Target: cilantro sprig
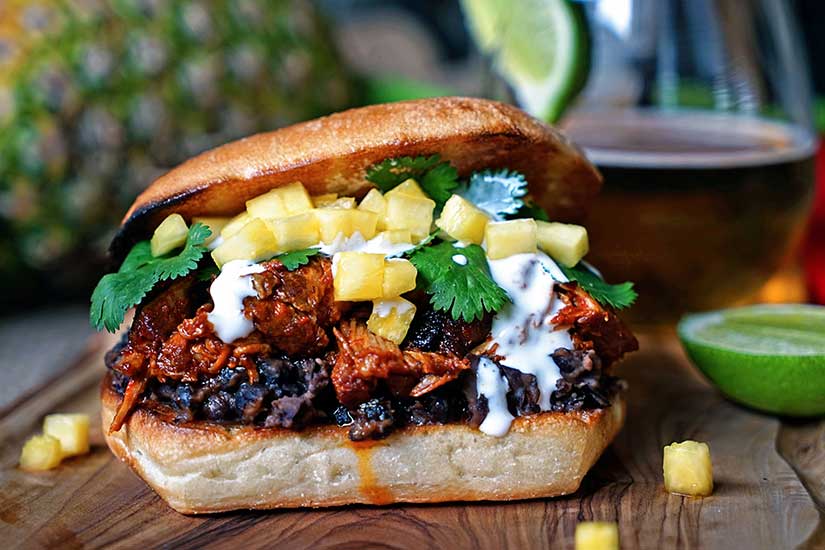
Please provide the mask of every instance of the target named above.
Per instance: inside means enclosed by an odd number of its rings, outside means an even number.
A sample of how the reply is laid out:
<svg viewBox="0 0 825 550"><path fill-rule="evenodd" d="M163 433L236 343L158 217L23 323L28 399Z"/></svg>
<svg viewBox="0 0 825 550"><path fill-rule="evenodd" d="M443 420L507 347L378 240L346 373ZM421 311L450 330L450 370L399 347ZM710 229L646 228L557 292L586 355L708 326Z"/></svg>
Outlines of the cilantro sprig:
<svg viewBox="0 0 825 550"><path fill-rule="evenodd" d="M638 297L632 282L625 282L617 284L609 284L581 264L571 268L558 264L562 271L569 280L577 282L581 286L596 300L600 303L618 309L623 309L632 305Z"/></svg>
<svg viewBox="0 0 825 550"><path fill-rule="evenodd" d="M307 248L304 249L283 253L274 257L274 258L282 263L288 271L293 271L298 268L309 263L311 257L318 255L321 251L317 248Z"/></svg>
<svg viewBox="0 0 825 550"><path fill-rule="evenodd" d="M410 260L418 270L420 285L431 296L430 301L435 309L449 312L454 320L464 319L467 323L482 318L486 312L494 312L500 310L509 299L506 292L496 284L490 275L485 252L480 246L474 244L459 249L449 242L443 242L437 245L420 248L410 256ZM466 264L457 263L452 258L457 255L462 255L466 260Z"/></svg>
<svg viewBox="0 0 825 550"><path fill-rule="evenodd" d="M91 299L90 322L98 330L105 329L110 332L116 332L129 309L139 304L150 290L160 281L179 278L196 269L200 260L207 251L204 243L211 234L209 227L196 222L190 227L184 248L176 255L168 255L156 258L152 256L149 241L141 241L135 245L124 260L117 272L105 275L94 289Z"/></svg>
<svg viewBox="0 0 825 550"><path fill-rule="evenodd" d="M375 184L383 193L388 191L410 178L416 179L424 192L436 202L437 210L440 210L458 186L458 175L456 169L447 161L441 161L439 154L430 156L390 158L372 166L366 171L366 179Z"/></svg>
<svg viewBox="0 0 825 550"><path fill-rule="evenodd" d="M472 173L468 183L458 188L456 192L464 198L488 214L494 219L499 221L516 214L525 204L523 198L527 193L527 182L523 175L517 172L506 169L494 171L488 170Z"/></svg>

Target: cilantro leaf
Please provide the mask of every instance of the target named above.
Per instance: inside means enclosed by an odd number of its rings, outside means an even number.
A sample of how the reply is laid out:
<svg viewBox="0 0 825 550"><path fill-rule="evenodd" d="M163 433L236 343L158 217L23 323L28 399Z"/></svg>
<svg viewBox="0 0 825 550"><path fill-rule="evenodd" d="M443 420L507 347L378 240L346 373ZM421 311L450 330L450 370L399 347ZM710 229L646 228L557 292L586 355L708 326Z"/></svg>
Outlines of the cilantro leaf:
<svg viewBox="0 0 825 550"><path fill-rule="evenodd" d="M485 312L498 311L509 299L505 291L494 282L490 275L485 252L479 245L472 245L462 248L456 248L451 242L443 242L437 245L421 248L409 258L417 269L424 290L431 295L430 302L436 310L448 311L455 320L463 319L467 322L482 318ZM466 265L457 264L452 257L457 255L462 255L467 261Z"/></svg>
<svg viewBox="0 0 825 550"><path fill-rule="evenodd" d="M455 192L464 198L486 212L496 220L502 220L508 215L516 214L525 204L521 198L527 194L527 182L523 175L517 172L506 169L494 171L487 170L473 173L467 185L460 188Z"/></svg>
<svg viewBox="0 0 825 550"><path fill-rule="evenodd" d="M422 176L419 182L423 191L429 195L437 204L437 209L440 210L447 201L453 195L453 190L458 187L458 176L457 171L449 162L444 162L434 166Z"/></svg>
<svg viewBox="0 0 825 550"><path fill-rule="evenodd" d="M274 258L282 263L288 271L293 271L299 267L308 264L310 260L310 258L320 253L320 250L316 248L309 248L305 249L292 251L275 256Z"/></svg>
<svg viewBox="0 0 825 550"><path fill-rule="evenodd" d="M419 178L441 161L438 153L428 157L400 157L387 159L367 169L366 179L376 185L382 192L386 192L410 178Z"/></svg>
<svg viewBox="0 0 825 550"><path fill-rule="evenodd" d="M112 333L116 332L129 308L138 305L159 281L182 277L197 268L198 263L208 249L202 244L212 234L208 227L197 222L190 227L184 248L177 255L154 258L151 254L149 241L141 241L135 245L124 260L118 272L105 275L94 289L91 299L90 322L98 330L105 329Z"/></svg>
<svg viewBox="0 0 825 550"><path fill-rule="evenodd" d="M622 309L631 306L638 296L631 281L618 284L609 284L597 275L589 270L580 263L571 269L561 264L557 264L568 279L576 282L581 286L596 300L602 304L618 309Z"/></svg>

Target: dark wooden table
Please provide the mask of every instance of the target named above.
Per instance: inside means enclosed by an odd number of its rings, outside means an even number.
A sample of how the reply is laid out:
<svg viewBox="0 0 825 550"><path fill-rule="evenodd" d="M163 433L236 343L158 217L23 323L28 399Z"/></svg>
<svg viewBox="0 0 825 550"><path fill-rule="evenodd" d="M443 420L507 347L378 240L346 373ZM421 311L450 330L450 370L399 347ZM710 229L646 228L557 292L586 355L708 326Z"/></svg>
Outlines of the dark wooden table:
<svg viewBox="0 0 825 550"><path fill-rule="evenodd" d="M728 403L702 380L687 363L672 335L643 338L641 351L623 364L621 374L630 381L628 425L587 477L578 493L564 498L519 502L377 508L357 507L310 511L242 512L191 518L173 512L125 466L114 459L103 445L100 426L93 427L91 455L69 460L54 471L32 475L15 468L22 442L39 428L43 414L59 411L84 411L97 415L97 384L103 370L101 356L112 337L92 337L85 351L56 377L0 409L0 542L3 547L103 547L146 548L160 546L179 548L227 547L328 548L572 548L576 522L594 519L619 522L622 548L681 548L726 549L825 548L825 420L784 422ZM717 489L709 499L691 499L670 495L662 487L661 461L663 445L688 438L710 443Z"/></svg>

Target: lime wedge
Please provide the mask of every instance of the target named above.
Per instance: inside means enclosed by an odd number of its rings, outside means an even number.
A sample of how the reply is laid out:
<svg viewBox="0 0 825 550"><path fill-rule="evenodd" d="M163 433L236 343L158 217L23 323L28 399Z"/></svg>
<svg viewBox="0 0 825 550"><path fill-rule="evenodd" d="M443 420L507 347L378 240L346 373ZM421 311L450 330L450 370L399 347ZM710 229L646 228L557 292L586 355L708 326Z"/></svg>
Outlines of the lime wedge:
<svg viewBox="0 0 825 550"><path fill-rule="evenodd" d="M701 371L725 394L734 400L763 411L792 416L812 416L825 414L825 307L790 304L786 305L760 305L685 316L678 325L679 336L688 355Z"/></svg>
<svg viewBox="0 0 825 550"><path fill-rule="evenodd" d="M590 41L586 17L582 5L568 0L521 0L515 3L508 0L462 0L463 9L472 34L482 52L491 56L497 71L511 86L518 102L528 112L549 122L556 122L569 102L583 87L589 69L590 53Z"/></svg>

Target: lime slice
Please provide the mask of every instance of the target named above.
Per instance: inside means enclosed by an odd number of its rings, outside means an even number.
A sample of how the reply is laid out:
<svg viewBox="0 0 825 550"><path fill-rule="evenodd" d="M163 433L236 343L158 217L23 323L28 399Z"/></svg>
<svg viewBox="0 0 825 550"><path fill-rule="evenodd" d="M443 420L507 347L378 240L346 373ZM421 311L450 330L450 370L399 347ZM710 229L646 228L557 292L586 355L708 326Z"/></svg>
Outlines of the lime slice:
<svg viewBox="0 0 825 550"><path fill-rule="evenodd" d="M773 413L795 416L811 416L825 414L825 307L808 305L760 305L685 316L678 325L678 333L688 355L701 371L727 396L751 407Z"/></svg>
<svg viewBox="0 0 825 550"><path fill-rule="evenodd" d="M515 3L508 0L462 0L463 9L473 36L482 52L492 57L496 69L512 87L518 102L527 112L550 122L555 122L569 102L583 87L589 67L590 41L586 17L582 6L569 0L521 0Z"/></svg>

